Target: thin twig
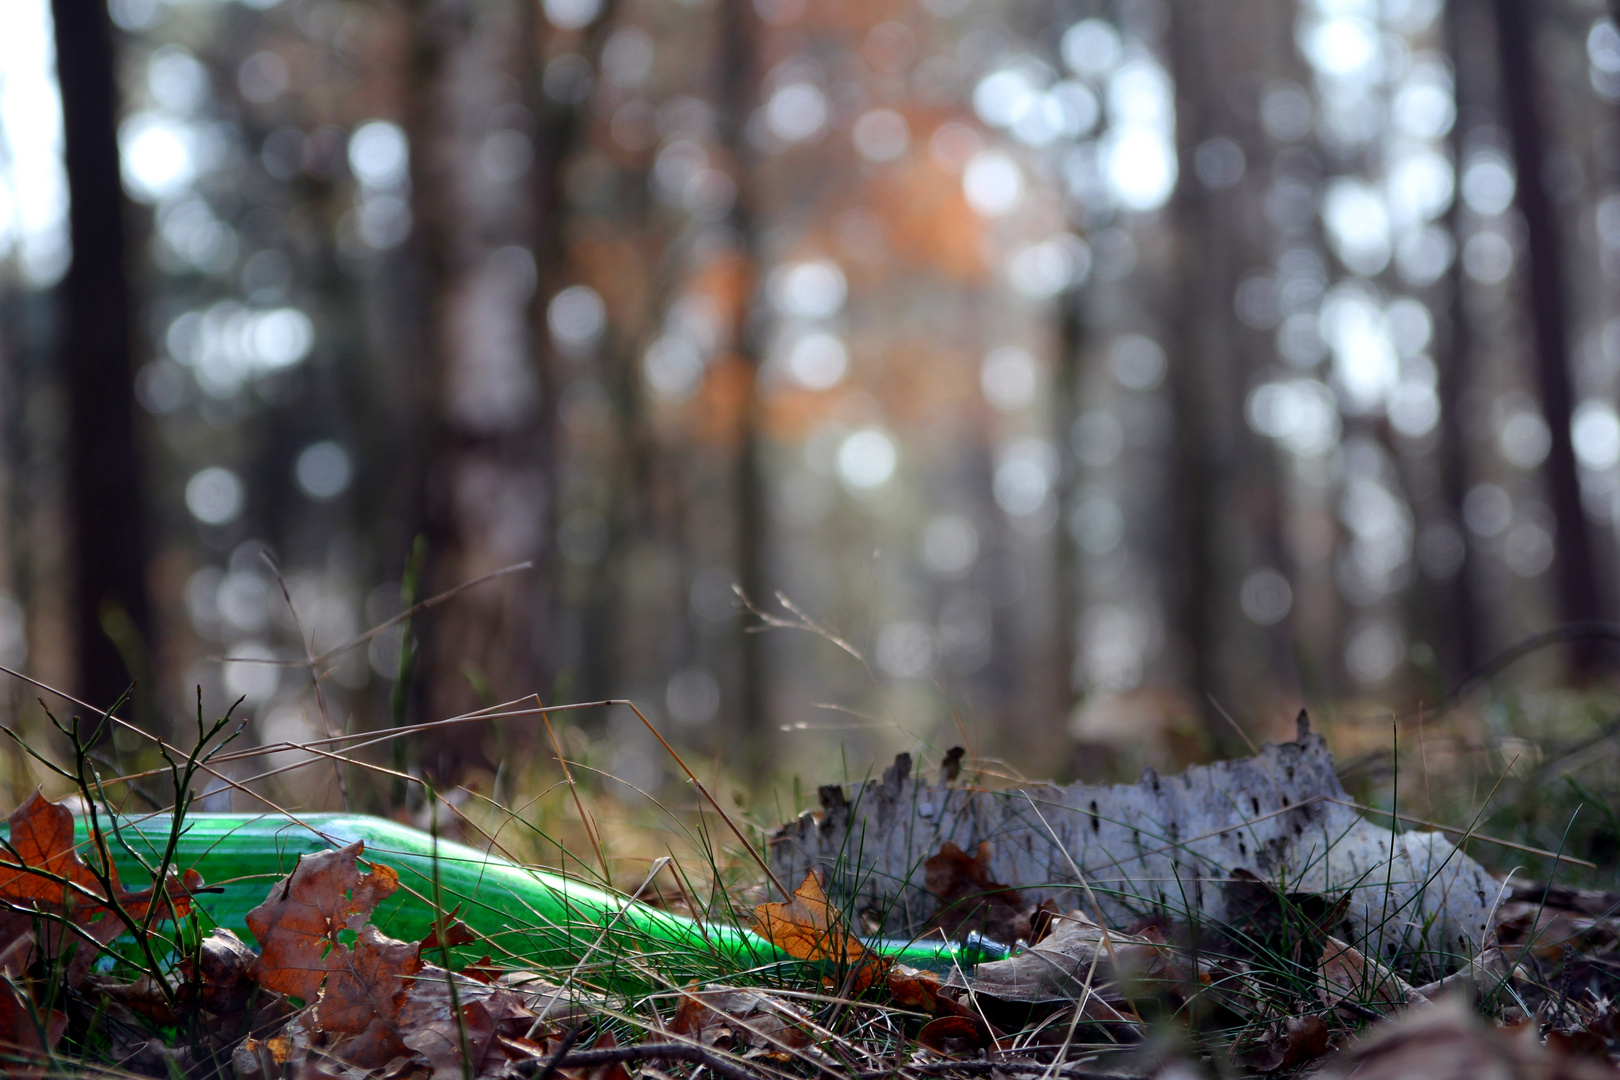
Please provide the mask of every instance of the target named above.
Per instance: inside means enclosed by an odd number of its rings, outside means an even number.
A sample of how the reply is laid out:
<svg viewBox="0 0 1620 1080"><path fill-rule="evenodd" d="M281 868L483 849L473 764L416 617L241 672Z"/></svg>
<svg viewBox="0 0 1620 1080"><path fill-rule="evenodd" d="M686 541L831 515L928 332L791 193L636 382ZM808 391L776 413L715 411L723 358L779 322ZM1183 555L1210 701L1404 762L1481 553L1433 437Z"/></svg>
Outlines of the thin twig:
<svg viewBox="0 0 1620 1080"><path fill-rule="evenodd" d="M751 843L718 800L714 797L657 729L632 701L625 700L620 702L630 708L686 774L697 789L714 808L739 841L743 844L748 853L761 868L771 883L785 899L792 900L793 892L786 888L770 868L767 862L755 851Z"/></svg>
<svg viewBox="0 0 1620 1080"><path fill-rule="evenodd" d="M648 1060L663 1061L680 1061L703 1065L717 1076L732 1080L765 1080L762 1075L740 1066L718 1053L696 1044L680 1043L648 1043L641 1045L571 1052L559 1060L549 1059L537 1069L537 1077L547 1077L558 1068L590 1067Z"/></svg>
<svg viewBox="0 0 1620 1080"><path fill-rule="evenodd" d="M582 1030L582 1022L575 1022L565 1034L557 1051L550 1056L534 1080L550 1080L556 1071L558 1064L568 1053L577 1041Z"/></svg>
<svg viewBox="0 0 1620 1080"><path fill-rule="evenodd" d="M535 568L533 563L526 561L502 568L454 587L416 604L348 641L313 657L313 663L324 664L331 659L368 642L379 634L420 612L435 607L459 594L477 586L506 575ZM210 656L209 660L217 662L252 663L274 666L306 666L310 661L222 656Z"/></svg>
<svg viewBox="0 0 1620 1080"><path fill-rule="evenodd" d="M865 1072L854 1074L853 1080L881 1080L910 1073L937 1074L959 1073L981 1075L999 1072L1023 1074L1035 1074L1043 1072L1048 1066L1033 1060L1012 1061L1006 1060L965 1060L898 1064L891 1069ZM1059 1066L1056 1075L1074 1080L1145 1080L1149 1074L1102 1071L1084 1068L1081 1064Z"/></svg>
<svg viewBox="0 0 1620 1080"><path fill-rule="evenodd" d="M293 620L296 631L305 654L308 672L322 724L328 736L335 737L340 733L333 727L321 683L320 663L314 655L311 641L303 626L302 620L291 598L289 589L279 568L267 551L261 551L261 557L274 576ZM333 769L343 809L346 813L351 809L346 771L340 762L334 761Z"/></svg>
<svg viewBox="0 0 1620 1080"><path fill-rule="evenodd" d="M585 810L566 758L562 751L548 716L542 715L543 722L582 824L597 852L602 870L603 883L611 889L611 875L604 846L592 820ZM534 699L537 707L541 704L537 694Z"/></svg>

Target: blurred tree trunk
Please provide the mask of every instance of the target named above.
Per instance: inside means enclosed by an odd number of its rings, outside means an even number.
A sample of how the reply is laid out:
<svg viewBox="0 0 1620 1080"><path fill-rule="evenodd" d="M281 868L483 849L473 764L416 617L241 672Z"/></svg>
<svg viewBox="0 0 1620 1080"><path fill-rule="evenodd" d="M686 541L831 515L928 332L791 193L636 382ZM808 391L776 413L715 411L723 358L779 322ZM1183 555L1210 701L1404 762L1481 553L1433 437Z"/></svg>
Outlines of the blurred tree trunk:
<svg viewBox="0 0 1620 1080"><path fill-rule="evenodd" d="M1059 331L1051 410L1052 429L1062 464L1059 474L1066 479L1059 489L1059 538L1054 557L1055 599L1053 649L1050 678L1055 708L1052 721L1061 739L1071 711L1085 689L1079 622L1084 590L1079 553L1068 522L1081 497L1083 466L1076 453L1075 429L1081 414L1082 375L1086 322L1082 290L1070 287L1061 294L1058 307Z"/></svg>
<svg viewBox="0 0 1620 1080"><path fill-rule="evenodd" d="M1447 335L1440 358L1438 386L1441 408L1440 466L1442 497L1462 542L1462 559L1452 578L1448 598L1448 633L1439 639L1448 653L1441 658L1450 682L1455 685L1479 664L1481 647L1480 606L1474 580L1477 568L1462 509L1469 486L1467 438L1460 413L1468 386L1473 346L1471 322L1466 302L1468 281L1461 259L1461 178L1469 112L1479 91L1473 75L1478 68L1477 10L1456 2L1448 2L1444 11L1446 42L1452 63L1456 117L1450 139L1458 190L1447 215L1447 226L1458 248L1447 280L1450 290Z"/></svg>
<svg viewBox="0 0 1620 1080"><path fill-rule="evenodd" d="M521 561L539 561L550 546L551 446L529 309L538 278L534 258L537 212L533 171L555 169L556 146L534 146L536 132L524 90L533 84L534 6L510 0L423 0L413 13L415 66L409 123L425 361L420 388L426 456L419 462L428 563L421 592L426 597ZM478 707L487 696L501 701L549 689L542 680L547 614L542 578L531 570L469 591L425 618L415 697L421 721L448 717ZM427 768L449 778L489 759L478 734L455 728L420 756Z"/></svg>
<svg viewBox="0 0 1620 1080"><path fill-rule="evenodd" d="M1175 424L1172 490L1173 560L1166 577L1173 605L1172 625L1187 652L1185 682L1203 716L1212 744L1223 747L1237 737L1211 698L1223 699L1220 641L1225 634L1219 602L1223 586L1221 545L1236 553L1228 477L1233 448L1233 395L1232 252L1211 192L1200 183L1194 165L1197 147L1217 133L1210 53L1211 37L1207 7L1201 0L1184 0L1172 8L1168 36L1170 66L1176 94L1176 150L1181 167L1169 210L1175 246L1164 321L1170 330L1168 383Z"/></svg>
<svg viewBox="0 0 1620 1080"><path fill-rule="evenodd" d="M1537 25L1528 0L1493 0L1503 110L1512 142L1517 181L1515 200L1527 229L1527 281L1535 350L1535 371L1544 415L1552 436L1545 467L1546 486L1557 532L1555 569L1561 618L1567 622L1600 618L1608 606L1600 597L1593 538L1582 507L1579 476L1571 438L1573 391L1569 368L1568 321L1564 253L1557 209L1546 186L1546 146L1550 119L1542 105L1542 87L1535 64ZM1600 659L1596 641L1589 639L1574 642L1570 663L1574 675L1592 675Z"/></svg>
<svg viewBox="0 0 1620 1080"><path fill-rule="evenodd" d="M760 267L756 215L760 209L749 181L754 156L747 139L746 126L757 96L760 23L750 0L728 0L722 11L718 107L720 136L732 162L738 194L728 221L755 284L747 292L756 292ZM751 384L744 407L735 468L736 571L739 585L753 603L764 606L772 602L768 565L768 497L760 459L759 402L758 388ZM757 775L772 762L773 732L765 634L745 632L745 620L738 620L740 659L740 714L743 720L743 759L740 763ZM741 305L733 334L734 348L746 363L753 380L759 370L758 329L746 321L755 306L751 298Z"/></svg>
<svg viewBox="0 0 1620 1080"><path fill-rule="evenodd" d="M69 490L74 599L73 625L79 697L97 706L109 706L132 681L120 645L138 669L150 623L145 577L147 559L140 450L135 429L132 316L116 121L116 60L110 20L103 0L53 0L58 74L63 110L66 168L71 199L69 215L73 257L62 287L61 368L67 394L70 435Z"/></svg>

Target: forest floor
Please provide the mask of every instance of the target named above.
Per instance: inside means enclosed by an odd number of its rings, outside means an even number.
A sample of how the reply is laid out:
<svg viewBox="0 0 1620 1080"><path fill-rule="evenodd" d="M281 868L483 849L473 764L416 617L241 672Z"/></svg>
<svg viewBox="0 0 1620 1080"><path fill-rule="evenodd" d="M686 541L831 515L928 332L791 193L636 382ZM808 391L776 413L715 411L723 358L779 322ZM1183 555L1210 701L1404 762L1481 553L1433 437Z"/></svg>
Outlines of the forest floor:
<svg viewBox="0 0 1620 1080"><path fill-rule="evenodd" d="M173 751L145 781L109 769L94 738L65 723L28 754L50 793L18 802L0 856L0 1064L14 1076L164 1076L757 1080L820 1077L1164 1078L1314 1075L1326 1077L1620 1077L1620 776L1615 701L1589 693L1484 697L1442 719L1357 723L1349 708L1326 723L1344 794L1394 840L1438 822L1501 883L1484 935L1465 953L1400 949L1384 956L1349 935L1345 894L1310 892L1233 867L1223 878L1235 901L1219 926L1164 905L1131 919L1111 917L1095 902L1065 911L988 877L986 857L943 848L928 859L927 889L971 911L979 931L1011 948L916 968L871 943L872 917L816 874L771 888L765 833L799 807L777 807L774 822L745 815L735 790L684 772L685 807L661 805L604 776L598 748L574 728L553 735L554 759L417 798L417 823L713 928L751 929L781 951L752 964L691 938L652 940L599 920L563 961L535 962L455 905L436 904L426 935L398 941L369 919L409 871L354 847L304 857L283 876L249 882L258 902L240 935L212 925L208 859L154 858L145 878L130 874L124 838L107 830L143 781L182 794L176 837L195 806L188 799L236 755L229 723L201 726L189 756ZM353 797L386 799L396 780L384 766L346 754ZM964 790L1015 790L1003 770L952 753ZM93 807L103 832L98 843L73 827ZM1418 921L1411 911L1390 916L1404 935Z"/></svg>

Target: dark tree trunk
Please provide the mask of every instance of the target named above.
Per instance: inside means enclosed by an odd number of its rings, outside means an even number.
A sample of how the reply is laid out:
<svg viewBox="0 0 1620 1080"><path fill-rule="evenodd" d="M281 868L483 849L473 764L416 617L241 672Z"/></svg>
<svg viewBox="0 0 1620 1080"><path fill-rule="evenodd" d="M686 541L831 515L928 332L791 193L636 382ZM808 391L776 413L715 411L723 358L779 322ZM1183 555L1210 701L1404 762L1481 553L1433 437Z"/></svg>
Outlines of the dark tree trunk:
<svg viewBox="0 0 1620 1080"><path fill-rule="evenodd" d="M1607 606L1600 598L1592 534L1582 508L1579 477L1571 437L1573 393L1569 367L1568 322L1563 245L1556 208L1545 184L1547 110L1541 106L1542 83L1535 72L1536 23L1527 0L1494 0L1502 106L1512 141L1517 180L1516 202L1526 224L1530 311L1536 351L1535 367L1542 408L1551 433L1551 447L1545 465L1546 484L1557 531L1556 575L1560 614L1568 622L1599 618ZM1591 675L1600 657L1594 640L1578 640L1573 646L1571 665L1575 675Z"/></svg>
<svg viewBox="0 0 1620 1080"><path fill-rule="evenodd" d="M719 99L722 138L736 169L738 195L729 222L757 283L758 257L755 216L758 210L747 182L753 156L744 130L757 94L758 19L748 0L730 0L723 10ZM736 569L739 585L753 603L766 606L771 600L767 561L767 496L760 457L759 406L758 391L751 386L744 410L736 463ZM741 668L740 713L743 721L744 757L756 774L771 763L772 724L765 635L745 632L739 623ZM760 361L754 329L746 321L752 302L745 304L735 329L735 349L755 375Z"/></svg>
<svg viewBox="0 0 1620 1080"><path fill-rule="evenodd" d="M427 450L420 465L428 556L421 593L431 596L512 564L541 559L552 531L549 441L530 313L537 272L521 253L533 250L536 212L531 170L551 167L555 147L537 146L530 172L516 176L490 172L484 165L489 116L506 106L520 106L532 80L534 7L513 2L471 3L461 0L422 0L414 11L416 78L410 125L413 198L422 271L422 422ZM546 597L538 575L528 571L471 590L424 618L416 700L423 719L440 719L478 707L487 694L502 701L550 689L542 683ZM459 730L419 755L426 769L448 778L494 757L480 735ZM507 108L515 123L524 114Z"/></svg>
<svg viewBox="0 0 1620 1080"><path fill-rule="evenodd" d="M116 61L111 24L103 0L53 0L59 85L62 99L73 259L62 287L61 371L66 386L70 429L69 480L74 580L73 625L79 696L95 705L108 706L127 688L132 676L108 629L120 635L125 650L141 651L150 623L145 578L146 554L141 461L135 427L131 298L127 277L124 208L116 130Z"/></svg>
<svg viewBox="0 0 1620 1080"><path fill-rule="evenodd" d="M1481 649L1480 605L1473 581L1477 569L1463 516L1463 503L1469 486L1468 451L1460 411L1468 385L1473 342L1466 300L1468 283L1459 254L1453 261L1448 281L1450 296L1447 336L1440 356L1438 388L1441 405L1440 479L1443 499L1462 540L1463 558L1448 587L1449 627L1443 644L1449 651L1442 658L1449 680L1455 685L1479 664ZM1474 10L1457 3L1447 3L1445 17L1447 47L1452 60L1456 116L1451 139L1459 191L1467 126L1465 119L1478 91L1472 76L1476 63L1474 35L1468 32L1479 24L1469 22ZM1448 213L1447 223L1454 239L1460 240L1461 198L1457 197Z"/></svg>
<svg viewBox="0 0 1620 1080"><path fill-rule="evenodd" d="M1166 302L1168 387L1175 420L1171 565L1168 578L1174 600L1173 624L1187 653L1185 680L1215 746L1225 746L1236 737L1215 703L1222 695L1218 599L1222 585L1219 547L1233 532L1222 503L1232 443L1224 424L1230 412L1232 351L1230 250L1212 196L1199 182L1194 167L1195 149L1216 131L1207 89L1211 85L1205 5L1195 0L1175 5L1168 32L1171 67L1176 89L1176 136L1180 173L1170 207L1177 247Z"/></svg>

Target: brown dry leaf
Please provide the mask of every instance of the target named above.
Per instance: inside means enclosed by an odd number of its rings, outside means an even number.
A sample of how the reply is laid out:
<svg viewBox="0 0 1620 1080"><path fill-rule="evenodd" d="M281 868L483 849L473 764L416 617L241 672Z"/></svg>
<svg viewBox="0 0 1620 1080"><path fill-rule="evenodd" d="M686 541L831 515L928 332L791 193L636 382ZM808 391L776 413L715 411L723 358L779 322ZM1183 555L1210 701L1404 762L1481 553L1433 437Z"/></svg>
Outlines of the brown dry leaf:
<svg viewBox="0 0 1620 1080"><path fill-rule="evenodd" d="M240 1012L245 1008L254 988L252 973L258 956L230 930L218 927L201 940L195 958L189 957L182 961L182 973L204 1009L217 1014Z"/></svg>
<svg viewBox="0 0 1620 1080"><path fill-rule="evenodd" d="M1379 1004L1403 1006L1427 1000L1393 971L1339 939L1329 936L1325 940L1322 957L1318 970L1319 979L1318 994L1324 1004L1331 1007L1348 1000L1360 1004Z"/></svg>
<svg viewBox="0 0 1620 1080"><path fill-rule="evenodd" d="M391 868L373 862L370 874L362 874L357 865L365 845L358 841L347 847L303 857L290 875L272 887L264 903L247 913L246 922L263 949L253 974L262 987L313 1003L329 971L346 964L347 949L337 938L343 929L357 930L367 914L398 888L398 876Z"/></svg>
<svg viewBox="0 0 1620 1080"><path fill-rule="evenodd" d="M238 1080L259 1080L266 1077L281 1077L302 1063L308 1047L299 1046L301 1028L296 1018L282 1034L261 1039L249 1037L236 1047L231 1056L232 1065Z"/></svg>
<svg viewBox="0 0 1620 1080"><path fill-rule="evenodd" d="M1583 952L1616 944L1620 939L1620 929L1612 917L1588 915L1577 911L1521 901L1515 901L1502 905L1497 922L1499 939L1503 945L1529 945L1531 954L1545 960L1556 961L1567 946Z"/></svg>
<svg viewBox="0 0 1620 1080"><path fill-rule="evenodd" d="M896 965L889 975L888 983L894 1004L935 1015L946 1016L951 1015L976 1018L978 1014L949 994L944 993L944 987L938 975L933 972Z"/></svg>
<svg viewBox="0 0 1620 1080"><path fill-rule="evenodd" d="M50 1055L66 1030L67 1016L59 1011L53 1011L43 1017L9 980L0 980L0 1061L5 1063L6 1075L21 1078L44 1077L49 1071Z"/></svg>
<svg viewBox="0 0 1620 1080"><path fill-rule="evenodd" d="M991 849L989 842L980 842L974 856L969 856L953 842L945 841L937 854L925 861L926 890L939 900L940 908L929 925L943 930L948 938L957 939L964 928L976 929L997 941L1008 943L1031 937L1031 925L1018 891L991 879L989 872Z"/></svg>
<svg viewBox="0 0 1620 1080"><path fill-rule="evenodd" d="M6 950L31 927L32 920L14 908L28 908L70 919L92 939L104 945L125 932L125 923L112 912L109 902L116 902L132 918L145 920L158 889L154 886L139 890L125 890L108 858L111 896L77 852L72 811L46 800L38 789L9 816L10 850L0 850L0 900L13 908L0 914L0 950ZM190 913L192 893L203 886L202 876L190 868L182 874L171 873L159 900L161 918L180 918ZM88 971L95 954L90 950L81 950L69 972L69 982L77 984ZM53 931L45 946L54 953L62 935Z"/></svg>
<svg viewBox="0 0 1620 1080"><path fill-rule="evenodd" d="M511 1061L532 1059L539 1054L538 1044L523 1042L535 1015L516 992L493 987L455 976L459 1014L453 1011L447 973L435 967L412 983L397 1022L404 1045L422 1056L436 1078L462 1076L463 1038L465 1036L465 1058L476 1077Z"/></svg>
<svg viewBox="0 0 1620 1080"><path fill-rule="evenodd" d="M671 1026L671 1032L727 1051L745 1046L777 1051L803 1048L811 1043L810 1036L792 1020L796 1011L766 994L750 991L710 990L684 993Z"/></svg>
<svg viewBox="0 0 1620 1080"><path fill-rule="evenodd" d="M1556 1047L1540 1043L1531 1024L1518 1029L1490 1029L1461 998L1452 996L1431 1007L1408 1011L1401 1018L1374 1026L1360 1042L1318 1074L1319 1080L1470 1080L1616 1080L1620 1073L1608 1063L1563 1053Z"/></svg>
<svg viewBox="0 0 1620 1080"><path fill-rule="evenodd" d="M486 953L483 957L462 969L461 974L476 981L487 984L494 984L502 975L502 969L495 966L491 955Z"/></svg>
<svg viewBox="0 0 1620 1080"><path fill-rule="evenodd" d="M379 1020L389 1027L394 1027L413 977L425 970L414 945L383 936L373 925L361 926L353 947L336 946L327 957L329 972L315 1009L314 1020L317 1026L328 1031L363 1034Z"/></svg>
<svg viewBox="0 0 1620 1080"><path fill-rule="evenodd" d="M632 1080L630 1074L623 1063L616 1062L607 1065L578 1069L558 1070L559 1075L565 1075L578 1080ZM594 1050L609 1050L618 1048L619 1044L612 1031L604 1031L589 1049Z"/></svg>
<svg viewBox="0 0 1620 1080"><path fill-rule="evenodd" d="M1283 891L1244 868L1233 868L1223 888L1227 906L1225 939L1227 946L1240 954L1251 954L1257 949L1266 954L1284 953L1297 963L1311 964L1317 961L1329 934L1344 921L1350 900L1348 892L1335 900L1319 894Z"/></svg>
<svg viewBox="0 0 1620 1080"><path fill-rule="evenodd" d="M1249 1069L1259 1073L1282 1071L1291 1072L1323 1056L1330 1048L1331 1034L1327 1024L1317 1015L1288 1017L1284 1022L1269 1029L1257 1040L1238 1053L1239 1061Z"/></svg>
<svg viewBox="0 0 1620 1080"><path fill-rule="evenodd" d="M973 991L1004 1001L1039 1003L1080 1001L1085 1019L1114 1023L1132 1022L1116 1008L1129 1007L1132 994L1151 994L1183 985L1188 980L1173 960L1169 947L1158 934L1135 935L1102 928L1078 910L1058 919L1048 937L1039 944L1008 959L978 965L971 983ZM958 972L951 973L946 985L964 985Z"/></svg>
<svg viewBox="0 0 1620 1080"><path fill-rule="evenodd" d="M456 918L459 908L459 904L455 909L441 915L435 919L428 933L417 945L419 958L423 954L475 943L480 939L470 928ZM490 960L487 955L481 963L486 963Z"/></svg>
<svg viewBox="0 0 1620 1080"><path fill-rule="evenodd" d="M763 937L796 959L813 962L830 962L849 969L849 993L860 994L884 976L888 968L887 960L866 950L864 946L844 929L840 915L828 902L818 875L808 872L789 903L767 903L756 906L754 918L756 931Z"/></svg>
<svg viewBox="0 0 1620 1080"><path fill-rule="evenodd" d="M917 1037L918 1043L931 1051L946 1056L974 1056L993 1044L993 1036L983 1029L983 1024L970 1017L952 1015L938 1017L922 1027Z"/></svg>
<svg viewBox="0 0 1620 1080"><path fill-rule="evenodd" d="M1505 979L1523 976L1522 970L1517 970L1500 948L1491 945L1470 959L1466 967L1415 989L1415 993L1426 999L1433 1000L1444 994L1465 986L1469 988L1477 1000L1486 998L1498 989Z"/></svg>

